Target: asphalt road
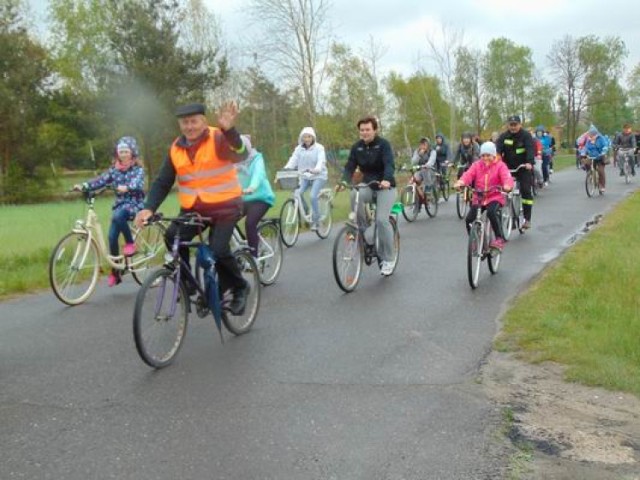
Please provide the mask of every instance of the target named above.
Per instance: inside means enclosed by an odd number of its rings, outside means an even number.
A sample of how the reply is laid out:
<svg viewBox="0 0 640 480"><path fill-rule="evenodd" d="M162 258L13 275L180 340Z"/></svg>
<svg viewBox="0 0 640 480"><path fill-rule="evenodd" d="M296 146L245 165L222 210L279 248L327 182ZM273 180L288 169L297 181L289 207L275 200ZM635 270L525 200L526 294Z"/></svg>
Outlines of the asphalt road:
<svg viewBox="0 0 640 480"><path fill-rule="evenodd" d="M584 192L582 171L570 170L553 175L553 184L536 199L532 230L521 236L515 233L504 252L500 272L492 277L484 265L479 288L471 292L466 279L466 236L452 197L432 220L423 212L413 225L401 220L401 256L395 275L382 279L376 267L368 267L356 292L344 295L333 280L331 261L333 236L324 241L305 233L294 248L287 250L283 270L277 284L265 289L259 318L250 334L220 343L211 318L199 319L192 313L188 336L175 364L154 372L139 360L132 339L132 313L137 286L130 280L110 290L104 277L93 297L84 305L66 308L48 291L0 303L0 479L67 479L495 479L504 474L511 450L501 435L502 411L486 399L478 372L497 330L497 318L512 297L573 241L589 219L608 210L638 185L637 179L629 187L610 169L606 196L588 199Z"/></svg>

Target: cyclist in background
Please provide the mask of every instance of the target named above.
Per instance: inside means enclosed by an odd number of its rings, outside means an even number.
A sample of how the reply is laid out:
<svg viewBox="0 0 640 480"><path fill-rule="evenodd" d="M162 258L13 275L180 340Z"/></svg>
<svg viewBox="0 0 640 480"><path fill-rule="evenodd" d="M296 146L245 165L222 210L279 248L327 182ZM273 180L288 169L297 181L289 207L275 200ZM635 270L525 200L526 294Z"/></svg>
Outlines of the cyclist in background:
<svg viewBox="0 0 640 480"><path fill-rule="evenodd" d="M237 164L238 178L242 187L243 199L243 214L245 218L245 231L247 242L253 256L258 257L258 223L275 203L275 195L267 176L264 159L262 153L252 147L249 135L242 135L244 143L249 153L246 160Z"/></svg>
<svg viewBox="0 0 640 480"><path fill-rule="evenodd" d="M444 165L450 156L450 149L448 144L445 140L445 136L441 133L437 133L435 137L435 145L434 149L436 153L436 158L437 172L445 175L446 173Z"/></svg>
<svg viewBox="0 0 640 480"><path fill-rule="evenodd" d="M587 133L586 140L583 147L580 152L582 157L589 157L594 159L593 161L599 173L599 189L600 193L604 193L606 184L605 171L606 156L608 151L609 142L600 133L595 126L591 125Z"/></svg>
<svg viewBox="0 0 640 480"><path fill-rule="evenodd" d="M430 168L431 168L435 168L436 162L436 151L431 147L429 139L426 137L421 137L419 144L412 157L411 162L413 166L427 166L429 168L417 170L413 175L414 180L416 184L430 187L433 183L433 179Z"/></svg>
<svg viewBox="0 0 640 480"><path fill-rule="evenodd" d="M343 181L349 184L357 167L363 175L362 182L367 183L378 180L379 184L360 189L360 201L358 207L358 226L366 225L364 205L372 202L376 204L376 227L379 233L379 241L378 252L382 260L380 272L385 276L392 275L394 268L393 259L395 255L394 248L393 229L389 219L396 195L395 187L396 183L394 175L395 169L393 151L389 142L378 135L378 120L371 115L360 119L357 124L359 131L360 139L352 147L344 170ZM352 208L356 193L351 194ZM338 186L336 190L342 190L344 186Z"/></svg>
<svg viewBox="0 0 640 480"><path fill-rule="evenodd" d="M630 124L624 124L622 132L617 134L613 142L613 147L617 163L620 170L620 176L624 176L624 163L625 159L618 156L618 151L621 149L632 149L633 151L630 163L632 175L635 175L635 162L633 156L635 154L636 144L636 136L632 133Z"/></svg>
<svg viewBox="0 0 640 480"><path fill-rule="evenodd" d="M551 137L545 134L545 129L543 125L538 125L536 128L535 135L540 142L542 163L542 167L543 185L547 186L549 182L549 177L552 154Z"/></svg>
<svg viewBox="0 0 640 480"><path fill-rule="evenodd" d="M119 235L123 235L125 242L122 253L126 256L132 256L137 250L128 223L144 207L144 181L145 177L144 170L139 160L139 150L135 138L127 136L121 138L116 142L112 166L107 171L96 178L82 184L74 186L74 190L94 191L111 184L114 188L116 196L112 210L112 218L108 238L110 254L114 256L119 256ZM113 268L108 278L109 288L121 283L120 271Z"/></svg>
<svg viewBox="0 0 640 480"><path fill-rule="evenodd" d="M534 167L534 144L532 136L527 131L522 128L521 120L518 115L513 115L508 118L508 130L502 133L499 137L496 145L497 151L510 170L513 170L524 164L525 168L520 170L515 174L519 182L522 199L524 220L521 226L522 230L531 228L531 222L533 203L533 199L531 187L533 179L532 171Z"/></svg>
<svg viewBox="0 0 640 480"><path fill-rule="evenodd" d="M454 161L458 168L457 175L458 180L466 170L470 167L473 162L479 158L479 147L477 143L473 142L471 133L466 132L461 135L461 140L455 156Z"/></svg>
<svg viewBox="0 0 640 480"><path fill-rule="evenodd" d="M219 276L221 293L230 288L233 297L228 308L233 315L243 315L250 287L242 276L237 262L230 248L230 240L242 210L242 191L234 164L247 158L248 152L235 125L239 112L236 102L228 102L222 105L217 117L218 127L209 127L204 104L196 103L180 106L176 110L181 135L174 140L156 178L151 186L144 208L136 216L136 223L139 227L158 209L170 192L174 182L178 181L178 197L180 205L180 214L193 213L209 218L209 245L216 260L216 269ZM200 227L181 228L181 239L190 240L198 234ZM165 241L171 247L179 226L174 223L167 229ZM189 247L182 247L179 253L185 264L189 265Z"/></svg>
<svg viewBox="0 0 640 480"><path fill-rule="evenodd" d="M480 161L475 162L471 166L454 185L455 188L474 185L474 198L464 223L469 233L471 223L475 220L478 208L486 209L488 217L496 238L491 242L490 248L502 251L506 242L502 229L500 210L505 204L505 199L500 190L511 191L514 185L514 181L506 164L497 157L496 146L491 142L484 142L480 149ZM485 195L481 200L475 190L481 190Z"/></svg>
<svg viewBox="0 0 640 480"><path fill-rule="evenodd" d="M312 127L304 127L301 131L299 136L298 143L287 163L284 167L286 169L297 169L299 173L305 173L301 176L300 185L297 192L305 208L308 212L308 207L304 199L304 192L311 187L311 217L312 223L310 229L314 231L318 230L318 222L320 217L318 197L320 191L327 181L328 177L325 150L324 146L316 141L316 133Z"/></svg>

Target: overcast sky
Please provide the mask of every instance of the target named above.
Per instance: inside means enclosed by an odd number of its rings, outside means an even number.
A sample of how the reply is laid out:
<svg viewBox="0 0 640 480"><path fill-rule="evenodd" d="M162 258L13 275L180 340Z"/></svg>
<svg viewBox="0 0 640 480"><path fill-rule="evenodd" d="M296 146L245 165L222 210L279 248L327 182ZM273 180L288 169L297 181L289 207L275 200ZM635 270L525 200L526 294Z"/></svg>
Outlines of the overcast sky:
<svg viewBox="0 0 640 480"><path fill-rule="evenodd" d="M408 76L421 67L433 72L433 65L427 58L429 50L426 38L429 32L437 39L443 26L463 31L466 46L484 49L492 38L505 37L520 45L531 47L538 72L546 76L550 73L546 58L553 42L568 34L575 38L590 34L601 37L617 35L624 41L629 52L626 63L628 72L640 62L640 32L636 7L630 0L583 0L579 2L566 0L536 0L527 2L520 0L459 0L441 1L417 0L333 0L330 17L333 37L348 44L357 52L365 47L371 34L377 43L387 46L387 52L380 62L382 73L394 70ZM221 22L225 37L230 45L246 44L255 34L251 29L247 29L246 8L249 0L204 0ZM47 0L29 0L37 16L44 17Z"/></svg>
<svg viewBox="0 0 640 480"><path fill-rule="evenodd" d="M376 41L388 47L388 51L380 61L385 71L393 69L408 76L422 66L430 69L426 57L429 52L426 36L431 32L437 39L443 25L463 31L465 45L484 49L492 38L505 37L520 45L532 48L534 61L542 73L548 74L547 55L553 42L568 34L575 38L590 34L601 37L618 35L625 43L629 52L626 64L629 70L640 62L640 30L638 26L638 13L630 0L582 0L578 2L566 0L458 0L440 1L418 0L333 0L331 15L334 36L358 51L366 46L369 36L373 35ZM246 31L241 27L246 20L243 10L248 0L204 0L221 21L226 36L232 43L235 37L246 37Z"/></svg>

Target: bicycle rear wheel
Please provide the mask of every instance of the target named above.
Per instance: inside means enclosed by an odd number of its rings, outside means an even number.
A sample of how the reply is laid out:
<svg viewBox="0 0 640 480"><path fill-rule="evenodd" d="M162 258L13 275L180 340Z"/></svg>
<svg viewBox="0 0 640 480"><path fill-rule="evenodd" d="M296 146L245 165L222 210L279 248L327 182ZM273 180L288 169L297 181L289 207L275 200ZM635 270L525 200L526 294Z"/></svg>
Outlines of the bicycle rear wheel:
<svg viewBox="0 0 640 480"><path fill-rule="evenodd" d="M243 315L232 315L231 312L223 308L222 313L222 321L228 331L235 335L240 335L249 331L252 327L257 317L260 304L261 290L260 277L258 271L258 267L252 255L247 250L235 251L234 256L238 264L241 274L250 287L249 295L247 296L245 309Z"/></svg>
<svg viewBox="0 0 640 480"><path fill-rule="evenodd" d="M49 278L51 287L58 300L70 306L81 304L88 299L96 287L100 270L100 257L98 248L94 240L90 240L88 234L76 232L70 232L61 239L53 250L49 260Z"/></svg>
<svg viewBox="0 0 640 480"><path fill-rule="evenodd" d="M430 189L425 189L425 209L429 217L433 218L437 215L438 209L438 190L435 186L428 188Z"/></svg>
<svg viewBox="0 0 640 480"><path fill-rule="evenodd" d="M153 224L136 231L134 239L136 246L136 252L131 259L131 272L134 279L141 286L149 274L152 270L161 266L164 261L164 254L166 251L166 245L164 239L164 231L158 224Z"/></svg>
<svg viewBox="0 0 640 480"><path fill-rule="evenodd" d="M171 364L181 347L187 331L189 304L189 300L184 288L178 277L177 272L166 268L150 272L137 294L133 320L133 330L136 349L142 360L151 367L162 368Z"/></svg>
<svg viewBox="0 0 640 480"><path fill-rule="evenodd" d="M411 222L415 221L419 213L420 209L420 203L418 199L418 195L415 191L416 187L412 185L409 185L404 188L401 196L402 210L402 214L407 222Z"/></svg>
<svg viewBox="0 0 640 480"><path fill-rule="evenodd" d="M258 246L258 253L256 261L258 268L261 283L264 285L272 285L276 280L282 267L283 257L283 248L278 227L274 220L261 224L258 230L259 241Z"/></svg>
<svg viewBox="0 0 640 480"><path fill-rule="evenodd" d="M280 215L280 232L283 243L288 247L294 246L297 241L299 234L299 227L300 229L298 214L295 201L290 198L283 204Z"/></svg>
<svg viewBox="0 0 640 480"><path fill-rule="evenodd" d="M332 209L330 192L325 193L321 192L318 200L319 216L318 228L315 233L322 239L326 239L329 235L332 227Z"/></svg>
<svg viewBox="0 0 640 480"><path fill-rule="evenodd" d="M360 279L364 262L361 241L359 235L358 229L351 225L345 225L339 232L335 240L333 250L333 270L335 279L338 285L343 291L348 293L353 291L356 287Z"/></svg>
<svg viewBox="0 0 640 480"><path fill-rule="evenodd" d="M477 288L479 280L479 275L482 259L484 236L482 231L482 227L479 223L475 222L472 225L469 233L467 255L467 266L468 280L471 287L473 289Z"/></svg>

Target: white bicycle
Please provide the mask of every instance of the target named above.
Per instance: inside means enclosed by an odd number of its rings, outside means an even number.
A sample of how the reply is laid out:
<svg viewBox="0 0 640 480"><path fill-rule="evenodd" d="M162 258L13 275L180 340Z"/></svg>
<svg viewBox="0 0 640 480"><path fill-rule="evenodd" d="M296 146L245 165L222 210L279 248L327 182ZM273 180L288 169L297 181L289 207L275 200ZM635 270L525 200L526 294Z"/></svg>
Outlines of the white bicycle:
<svg viewBox="0 0 640 480"><path fill-rule="evenodd" d="M293 247L296 243L298 239L301 224L311 225L312 221L312 216L310 211L305 208L305 203L301 198L298 187L300 179L311 174L308 172L301 172L284 170L277 172L276 178L281 188L293 190L290 198L286 200L281 209L280 216L280 231L282 242L288 247ZM328 188L324 188L320 190L318 198L319 213L318 228L315 233L322 239L326 239L329 235L332 227L332 215L333 193L332 189Z"/></svg>
<svg viewBox="0 0 640 480"><path fill-rule="evenodd" d="M136 252L132 257L121 255L113 256L109 254L102 228L95 207L95 197L106 189L91 192L83 191L83 197L88 206L86 218L76 220L74 227L57 244L53 250L49 262L49 277L51 288L58 299L68 305L79 305L90 297L96 287L103 260L112 268L120 271L124 274L131 273L135 281L141 286L153 267L162 266L163 254L166 250L163 232L158 226L147 227L139 230L133 229Z"/></svg>

